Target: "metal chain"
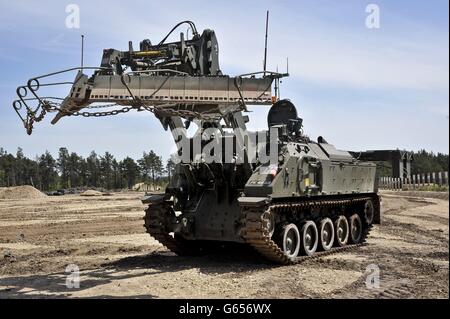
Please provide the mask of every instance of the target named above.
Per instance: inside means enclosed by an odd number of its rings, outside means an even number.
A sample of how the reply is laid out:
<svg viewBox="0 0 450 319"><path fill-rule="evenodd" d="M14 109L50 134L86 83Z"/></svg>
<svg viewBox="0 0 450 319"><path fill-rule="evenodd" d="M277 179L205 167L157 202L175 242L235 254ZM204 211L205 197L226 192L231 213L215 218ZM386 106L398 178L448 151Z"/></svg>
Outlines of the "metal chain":
<svg viewBox="0 0 450 319"><path fill-rule="evenodd" d="M101 117L112 116L129 112L133 109L140 111L145 110L150 112L154 112L154 109L148 106L136 104L136 105L121 107L123 108L115 110L100 112L92 112L80 111L72 112L64 110L58 107L61 104L49 101L45 101L41 106L42 108L40 113L37 117L35 112L31 111L28 111L27 120L23 122L28 134L31 134L34 122L40 122L45 116L49 112L60 112L68 116L96 117ZM113 107L118 105L116 104L105 104L107 105L88 106L85 108L92 109L99 109Z"/></svg>
<svg viewBox="0 0 450 319"><path fill-rule="evenodd" d="M124 108L117 110L108 111L100 112L94 112L92 113L84 111L82 112L79 111L71 113L67 112L69 116L73 116L92 117L100 117L116 115L122 113L126 113L130 111L134 107L124 107Z"/></svg>
<svg viewBox="0 0 450 319"><path fill-rule="evenodd" d="M144 109L151 112L154 110L146 106L127 106L117 110L106 111L102 112L90 112L82 111L70 112L62 109L56 106L58 104L51 102L47 103L49 104L44 105L43 109L49 112L54 111L58 111L64 113L69 116L95 117L100 117L111 116L126 113L133 109L140 110ZM109 105L94 106L86 107L92 109L105 108L115 106L118 104L107 104Z"/></svg>
<svg viewBox="0 0 450 319"><path fill-rule="evenodd" d="M37 116L32 116L34 117L34 121L36 122L40 122L44 117L46 113L46 111L43 107L40 114L40 115L36 117Z"/></svg>

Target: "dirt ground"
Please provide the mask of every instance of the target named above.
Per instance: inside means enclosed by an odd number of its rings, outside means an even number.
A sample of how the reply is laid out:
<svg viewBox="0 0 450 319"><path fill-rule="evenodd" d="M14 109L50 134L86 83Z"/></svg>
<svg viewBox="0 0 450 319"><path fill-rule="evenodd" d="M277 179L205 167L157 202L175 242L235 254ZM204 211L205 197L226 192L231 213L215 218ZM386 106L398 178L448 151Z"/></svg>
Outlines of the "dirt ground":
<svg viewBox="0 0 450 319"><path fill-rule="evenodd" d="M401 196L400 192L384 192L382 198L382 225L374 228L366 245L355 250L310 260L294 266L278 266L267 263L249 250L199 257L179 257L169 252L144 232L143 224L143 206L139 200L141 193L122 193L111 196L83 197L76 195L20 200L0 200L0 298L118 298L122 297L143 298L449 298L449 199ZM80 271L80 287L66 287L66 279L73 267L67 265L76 265ZM376 275L379 269L379 288L366 286L367 275Z"/></svg>

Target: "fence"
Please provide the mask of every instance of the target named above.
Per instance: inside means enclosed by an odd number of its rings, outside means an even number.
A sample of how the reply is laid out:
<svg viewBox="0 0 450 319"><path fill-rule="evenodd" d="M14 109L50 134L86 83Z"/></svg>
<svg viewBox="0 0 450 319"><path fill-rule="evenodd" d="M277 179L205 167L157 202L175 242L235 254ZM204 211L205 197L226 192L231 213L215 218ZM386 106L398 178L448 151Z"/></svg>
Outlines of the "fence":
<svg viewBox="0 0 450 319"><path fill-rule="evenodd" d="M449 184L448 175L448 171L444 172L438 172L417 174L411 175L406 178L380 177L379 180L379 188L384 189L396 190L413 189L418 189L431 186L447 186L447 188Z"/></svg>

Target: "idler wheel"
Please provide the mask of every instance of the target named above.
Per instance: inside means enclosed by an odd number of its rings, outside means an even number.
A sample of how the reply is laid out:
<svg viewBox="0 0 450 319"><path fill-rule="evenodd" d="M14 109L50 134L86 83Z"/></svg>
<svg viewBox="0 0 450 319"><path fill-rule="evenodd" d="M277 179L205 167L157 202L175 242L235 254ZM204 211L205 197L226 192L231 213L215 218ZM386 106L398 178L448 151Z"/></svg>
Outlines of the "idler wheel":
<svg viewBox="0 0 450 319"><path fill-rule="evenodd" d="M371 200L367 200L365 203L364 210L364 214L365 222L369 225L371 225L373 221L374 217L374 208L373 201Z"/></svg>
<svg viewBox="0 0 450 319"><path fill-rule="evenodd" d="M273 235L275 230L275 219L273 214L269 212L265 212L262 217L266 224L266 228L268 231L270 239Z"/></svg>
<svg viewBox="0 0 450 319"><path fill-rule="evenodd" d="M349 225L346 217L342 215L340 215L336 220L334 224L335 226L335 244L340 247L344 246L347 244L349 237Z"/></svg>
<svg viewBox="0 0 450 319"><path fill-rule="evenodd" d="M358 214L355 214L350 217L350 236L351 242L355 244L360 243L360 242L362 238L362 230L363 228L361 219Z"/></svg>
<svg viewBox="0 0 450 319"><path fill-rule="evenodd" d="M282 230L282 248L285 255L289 258L293 258L297 257L298 254L300 249L300 234L298 229L296 225L291 223L284 226Z"/></svg>
<svg viewBox="0 0 450 319"><path fill-rule="evenodd" d="M331 249L334 243L334 226L332 221L330 218L326 218L322 220L321 220L319 229L320 239L320 247L325 251L327 251Z"/></svg>
<svg viewBox="0 0 450 319"><path fill-rule="evenodd" d="M305 254L309 256L313 255L316 250L318 246L318 232L316 224L312 221L306 221L302 228L302 250Z"/></svg>

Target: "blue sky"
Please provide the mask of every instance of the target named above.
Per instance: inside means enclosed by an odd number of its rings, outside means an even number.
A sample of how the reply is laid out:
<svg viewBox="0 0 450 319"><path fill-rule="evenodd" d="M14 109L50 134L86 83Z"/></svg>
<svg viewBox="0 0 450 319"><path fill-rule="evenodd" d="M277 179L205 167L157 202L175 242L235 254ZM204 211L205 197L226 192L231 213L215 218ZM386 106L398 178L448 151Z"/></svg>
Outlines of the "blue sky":
<svg viewBox="0 0 450 319"><path fill-rule="evenodd" d="M33 76L80 65L80 35L85 34L85 65L99 66L103 48L127 49L128 40L132 40L136 46L145 37L157 42L179 21L187 19L194 21L200 31L207 28L215 30L219 41L221 70L230 75L261 70L263 57L265 11L270 9L270 22L268 60L269 69L284 70L288 56L290 77L283 80L281 89L282 97L291 98L304 120L305 131L312 138L322 135L338 148L356 150L398 148L412 150L423 149L448 153L449 149L449 70L448 0L420 1L398 0L383 1L338 0L278 1L92 1L0 1L0 146L14 153L19 145L31 157L48 150L55 154L60 146L64 146L85 156L92 150L102 153L109 150L119 158L127 156L140 157L143 151L153 149L167 159L173 148L171 137L150 113L135 113L100 119L64 118L55 127L49 123L50 117L37 125L32 136L27 135L11 106L16 87ZM69 29L65 27L66 6L73 3L80 6L80 29ZM371 2L380 7L380 29L369 29L365 27L366 7ZM252 107L250 128L265 129L268 107Z"/></svg>

